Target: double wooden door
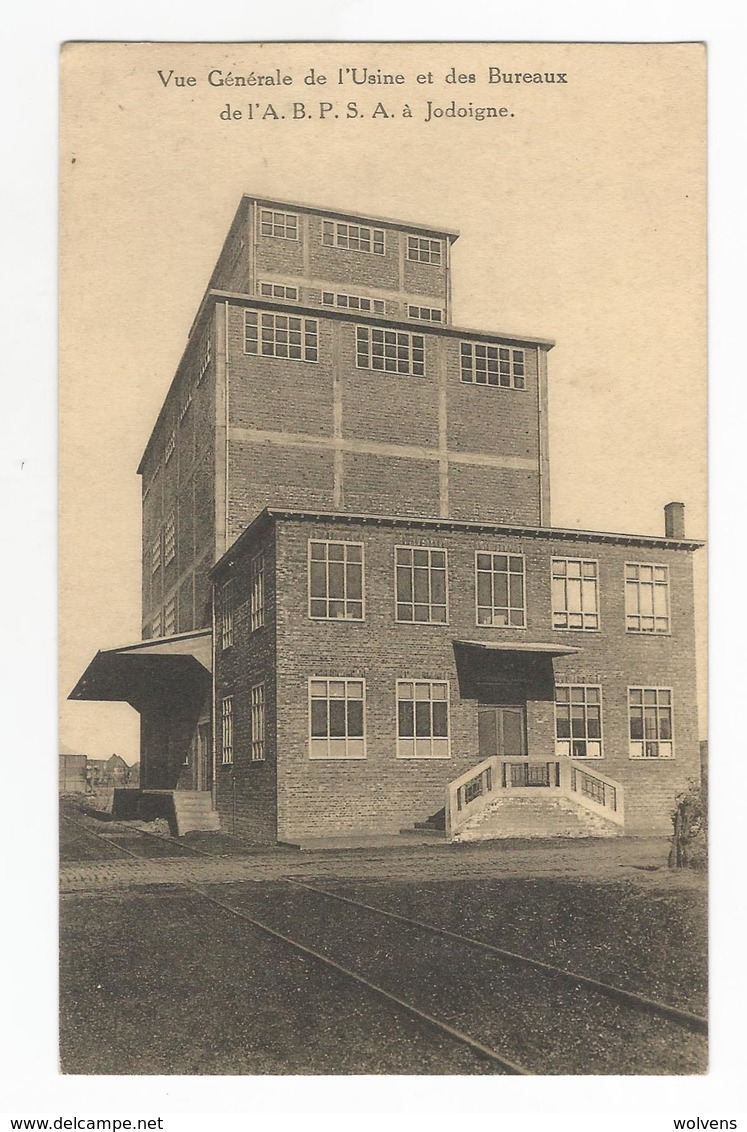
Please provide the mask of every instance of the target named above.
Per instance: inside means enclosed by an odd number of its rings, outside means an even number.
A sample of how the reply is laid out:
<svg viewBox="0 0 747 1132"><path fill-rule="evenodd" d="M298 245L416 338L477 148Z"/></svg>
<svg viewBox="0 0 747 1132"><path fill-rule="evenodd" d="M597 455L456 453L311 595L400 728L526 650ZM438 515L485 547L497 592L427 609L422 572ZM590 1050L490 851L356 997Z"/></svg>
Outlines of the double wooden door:
<svg viewBox="0 0 747 1132"><path fill-rule="evenodd" d="M527 752L526 741L525 712L523 706L507 705L479 705L478 710L478 742L480 759L496 756L504 757L525 756Z"/></svg>

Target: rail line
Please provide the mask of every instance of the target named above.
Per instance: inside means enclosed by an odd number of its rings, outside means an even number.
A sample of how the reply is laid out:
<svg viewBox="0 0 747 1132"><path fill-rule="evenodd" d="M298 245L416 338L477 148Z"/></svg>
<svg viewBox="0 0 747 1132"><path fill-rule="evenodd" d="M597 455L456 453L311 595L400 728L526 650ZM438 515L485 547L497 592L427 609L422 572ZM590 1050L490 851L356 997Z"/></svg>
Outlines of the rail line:
<svg viewBox="0 0 747 1132"><path fill-rule="evenodd" d="M362 908L393 920L417 927L438 936L446 937L507 961L526 966L552 976L562 977L570 982L582 985L647 1013L665 1017L699 1033L708 1033L708 1020L701 1016L575 972L501 948L483 941L441 927L372 905L326 890L291 877L285 877L284 882L352 906Z"/></svg>
<svg viewBox="0 0 747 1132"><path fill-rule="evenodd" d="M640 1013L665 1019L698 1034L708 1034L707 1018L628 990L494 945L467 935L334 892L291 876L277 877L279 883L358 909L456 943L506 964L531 968L547 976L580 986L632 1008ZM308 958L331 969L402 1011L468 1047L480 1057L489 1061L507 1074L531 1075L535 1072L507 1056L504 1052L482 1042L333 959L302 943L244 910L235 907L192 882L180 880L179 885L196 896L299 952ZM63 814L66 821L132 858L143 860L144 856ZM181 850L206 858L222 860L221 856L173 840ZM146 831L136 829L147 839L157 836Z"/></svg>
<svg viewBox="0 0 747 1132"><path fill-rule="evenodd" d="M475 1054L497 1066L510 1075L533 1075L531 1071L498 1051L405 1000L332 959L302 944L250 915L243 910L236 908L217 898L191 882L180 881L179 886L218 908L247 923L255 929L281 942L314 961L329 968L412 1017L467 1047ZM143 860L142 856L78 822L66 815L62 815L65 820L88 833L91 837L101 840L133 858ZM143 831L137 830L147 836L152 836Z"/></svg>

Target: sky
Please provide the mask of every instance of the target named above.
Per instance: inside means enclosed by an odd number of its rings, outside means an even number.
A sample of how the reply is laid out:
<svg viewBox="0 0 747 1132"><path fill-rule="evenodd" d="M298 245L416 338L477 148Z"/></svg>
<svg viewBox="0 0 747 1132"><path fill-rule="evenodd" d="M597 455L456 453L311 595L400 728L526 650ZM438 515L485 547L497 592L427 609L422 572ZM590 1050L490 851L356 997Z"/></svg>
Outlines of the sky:
<svg viewBox="0 0 747 1132"><path fill-rule="evenodd" d="M127 643L140 637L140 481L136 469L240 196L248 192L456 228L461 234L453 253L453 321L458 325L555 339L549 360L552 523L561 526L662 535L664 504L675 499L685 503L687 536L706 535L706 452L703 53L693 45L399 44L278 45L94 44L68 47L63 56L61 155L60 498L60 743L98 758L117 751L130 762L137 760L138 716L128 705L70 703L65 698L97 650ZM210 85L209 71L228 75L290 75L291 86L241 88ZM405 75L402 85L334 83L339 66ZM425 120L428 102L446 108L506 107L508 116L477 121L474 116ZM565 73L563 84L487 83L490 66L505 73ZM699 625L704 634L705 553L696 554ZM701 730L704 734L705 647L700 641ZM269 102L280 117L246 118L249 103L262 112ZM311 67L329 78L324 88L302 82ZM446 84L451 68L476 82ZM225 122L219 115L229 105L245 116ZM327 99L335 107L320 121L318 105ZM293 120L292 105L300 100L307 116ZM371 118L379 100L391 116ZM360 117L346 118L351 99L357 102Z"/></svg>

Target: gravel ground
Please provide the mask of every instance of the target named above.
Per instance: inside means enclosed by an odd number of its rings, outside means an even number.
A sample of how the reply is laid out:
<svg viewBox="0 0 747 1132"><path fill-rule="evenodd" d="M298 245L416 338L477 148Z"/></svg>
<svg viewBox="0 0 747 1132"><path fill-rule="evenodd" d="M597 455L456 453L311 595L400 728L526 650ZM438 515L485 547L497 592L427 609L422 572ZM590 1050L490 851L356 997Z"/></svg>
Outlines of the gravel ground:
<svg viewBox="0 0 747 1132"><path fill-rule="evenodd" d="M66 1074L494 1074L497 1069L444 1035L395 1011L345 979L269 939L197 897L177 888L155 888L134 893L63 898L61 909L61 1066Z"/></svg>
<svg viewBox="0 0 747 1132"><path fill-rule="evenodd" d="M239 907L292 938L337 961L521 1063L537 1073L691 1074L706 1071L705 1040L664 1019L652 1018L564 980L533 973L425 931L286 885L254 884L222 888L214 894L233 907ZM536 918L542 917L541 894L535 890L528 899Z"/></svg>
<svg viewBox="0 0 747 1132"><path fill-rule="evenodd" d="M320 887L538 959L599 979L700 1014L707 1012L707 902L704 890L651 890L625 880L600 886L590 881L534 879L481 881L477 883L424 882L414 885L361 881L353 883L322 883Z"/></svg>

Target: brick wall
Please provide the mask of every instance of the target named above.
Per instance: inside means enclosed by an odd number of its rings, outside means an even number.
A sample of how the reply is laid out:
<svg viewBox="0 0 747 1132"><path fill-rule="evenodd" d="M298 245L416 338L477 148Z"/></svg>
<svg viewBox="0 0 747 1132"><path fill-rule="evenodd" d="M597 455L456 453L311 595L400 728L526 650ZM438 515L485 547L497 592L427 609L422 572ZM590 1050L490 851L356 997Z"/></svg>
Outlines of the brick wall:
<svg viewBox="0 0 747 1132"><path fill-rule="evenodd" d="M449 515L455 518L540 523L538 380L536 349L526 348L526 390L466 385L460 379L460 339L426 326L412 327L425 339L425 376L394 374L356 367L356 319L319 312L319 359L316 363L244 354L244 306L232 303L228 308L229 542L267 505L346 510L350 512L439 515L447 498ZM448 486L438 482L448 465ZM438 461L449 453L449 465ZM376 445L390 449L371 452Z"/></svg>
<svg viewBox="0 0 747 1132"><path fill-rule="evenodd" d="M539 523L539 479L536 471L463 464L451 462L449 466L449 514L456 519L502 523L515 523L531 525Z"/></svg>
<svg viewBox="0 0 747 1132"><path fill-rule="evenodd" d="M276 750L274 533L271 529L251 547L251 552L240 557L219 575L218 587L230 577L233 585L234 613L232 647L223 650L218 639L216 653L217 719L216 779L217 803L223 831L258 841L274 841L276 837ZM257 553L264 554L265 574L265 626L252 631L250 616L250 558ZM251 761L251 687L264 682L266 723L264 761ZM233 696L233 764L222 764L221 737L221 699L226 696Z"/></svg>
<svg viewBox="0 0 747 1132"><path fill-rule="evenodd" d="M143 461L142 470L143 493L142 514L142 621L144 638L151 636L153 619L172 598L176 604L175 632L183 632L205 626L204 593L207 586L205 558L213 549L215 522L214 494L215 474L215 333L210 315L195 331L181 362ZM176 556L166 563L164 539L167 522L173 514ZM203 575L197 586L202 588L201 606L197 609L189 597L195 590L195 577L201 571ZM151 549L157 539L160 543L159 566L152 572ZM208 335L213 356L210 365L202 372Z"/></svg>
<svg viewBox="0 0 747 1132"><path fill-rule="evenodd" d="M478 536L470 532L388 530L384 527L280 522L278 534L278 826L281 839L357 829L396 830L441 808L445 784L477 761L477 693L461 686L452 640L514 640L578 646L579 655L555 660L555 680L602 685L604 758L588 764L625 785L628 832L669 831L669 812L677 790L699 771L692 631L692 580L687 552L525 537ZM335 537L365 541L367 613L364 623L311 621L307 616L306 559L308 537ZM348 676L367 680L367 759L359 761L311 761L308 756L308 679L313 676ZM444 761L396 759L395 681L404 678L448 679L450 684L451 759ZM399 625L394 620L393 555L396 543L442 546L449 553L450 625ZM477 548L525 553L527 581L527 629L477 628L474 603L474 553ZM564 632L551 629L550 560L552 554L596 557L600 564L601 632ZM625 561L652 561L670 566L673 635L648 637L625 632L623 570ZM673 688L675 751L674 760L631 760L628 753L627 687L638 684ZM525 684L529 755L551 757L554 751L554 696L536 673ZM484 684L479 695L500 702L522 702L514 665L509 654L493 653L485 663L493 693Z"/></svg>
<svg viewBox="0 0 747 1132"><path fill-rule="evenodd" d="M255 279L268 278L284 279L302 289L301 300L318 303L321 297L317 286L304 287L304 280L322 281L328 288L366 294L368 288L378 292L394 291L423 299L423 305L445 308L447 299L447 266L446 241L442 240L442 263L437 266L408 260L406 255L408 231L372 222L363 226L383 229L385 233L385 254L331 247L322 242L322 223L327 217L278 204L275 211L289 212L297 217L297 239L264 235L253 215L264 207L244 199L234 219L210 280L210 288L252 294ZM395 302L387 313L404 314L404 300ZM352 216L342 222L356 224L356 218Z"/></svg>
<svg viewBox="0 0 747 1132"><path fill-rule="evenodd" d="M344 470L343 510L358 513L437 516L439 508L439 467L437 461L351 453L345 453L343 466Z"/></svg>

